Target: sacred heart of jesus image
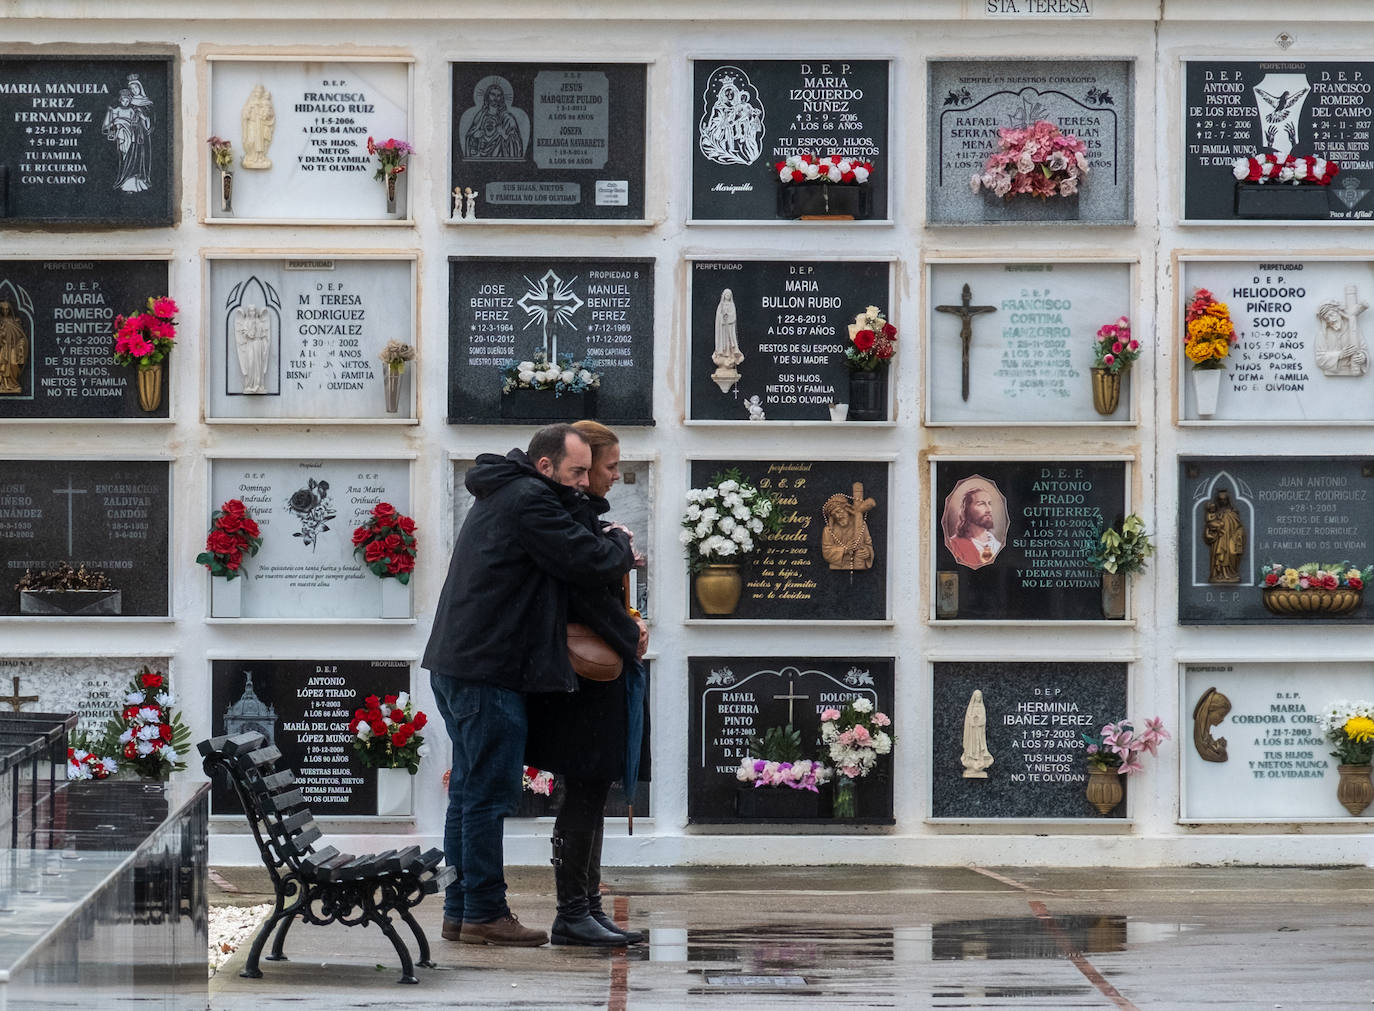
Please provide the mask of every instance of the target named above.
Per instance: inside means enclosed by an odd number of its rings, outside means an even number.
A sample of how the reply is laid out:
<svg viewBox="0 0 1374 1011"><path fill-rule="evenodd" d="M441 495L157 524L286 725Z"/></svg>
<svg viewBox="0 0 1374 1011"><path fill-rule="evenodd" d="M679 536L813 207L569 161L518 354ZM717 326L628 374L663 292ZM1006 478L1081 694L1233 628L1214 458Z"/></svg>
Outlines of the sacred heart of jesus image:
<svg viewBox="0 0 1374 1011"><path fill-rule="evenodd" d="M994 482L976 474L958 481L945 500L941 518L941 526L945 545L958 563L971 569L977 569L992 563L1006 543L1009 511L1006 499Z"/></svg>

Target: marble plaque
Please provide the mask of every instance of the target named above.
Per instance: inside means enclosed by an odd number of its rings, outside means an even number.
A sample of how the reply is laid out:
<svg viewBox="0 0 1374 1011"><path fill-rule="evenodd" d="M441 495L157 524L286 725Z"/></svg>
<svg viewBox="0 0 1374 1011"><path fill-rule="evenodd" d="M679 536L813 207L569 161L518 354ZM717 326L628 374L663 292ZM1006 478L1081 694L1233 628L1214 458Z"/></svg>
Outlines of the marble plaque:
<svg viewBox="0 0 1374 1011"><path fill-rule="evenodd" d="M777 207L779 180L774 164L794 154L849 155L873 162L871 220L883 220L889 217L889 191L897 167L890 161L888 132L890 61L819 58L803 60L694 60L692 122L692 219L699 221L780 220Z"/></svg>
<svg viewBox="0 0 1374 1011"><path fill-rule="evenodd" d="M849 345L848 324L871 303L891 314L891 263L874 261L839 261L817 262L741 260L700 260L691 262L690 414L693 420L749 421L752 415L746 403L756 397L767 421L830 420L830 404L850 402L845 350ZM714 376L725 374L712 357L732 333L743 360L732 368L741 377L724 391ZM902 341L900 320L889 317L899 329L898 342ZM733 331L729 321L733 307Z"/></svg>
<svg viewBox="0 0 1374 1011"><path fill-rule="evenodd" d="M1081 459L1033 461L979 460L939 460L934 463L934 495L931 508L931 540L938 590L937 618L965 620L1102 620L1101 572L1087 560L1105 523L1117 523L1125 516L1126 462Z"/></svg>
<svg viewBox="0 0 1374 1011"><path fill-rule="evenodd" d="M735 810L735 795L740 786L735 774L742 759L748 757L751 740L769 729L790 724L801 733L804 757L829 761L820 741L820 714L829 707L839 708L855 698L866 698L895 721L892 729L900 742L903 728L893 709L894 662L892 658L864 657L845 658L729 656L688 658L690 759L688 778L688 822L694 824L744 823ZM872 774L858 781L858 817L847 822L889 824L893 823L893 765L898 745L894 744L893 754L880 759ZM831 787L821 789L819 817L830 820Z"/></svg>
<svg viewBox="0 0 1374 1011"><path fill-rule="evenodd" d="M1130 224L1133 219L1133 189L1134 75L1131 61L1075 60L1070 67L1053 60L930 60L927 179L928 220L932 224L996 224L1012 222L1073 221L1089 224ZM969 182L974 173L982 173L987 157L998 149L998 129L1029 126L1039 120L1054 122L1063 133L1078 136L1086 145L1089 171L1076 198L1041 199L1025 196L1008 200L985 191L973 194Z"/></svg>
<svg viewBox="0 0 1374 1011"><path fill-rule="evenodd" d="M1374 291L1374 260L1292 259L1281 262L1226 260L1186 260L1180 263L1179 322L1195 290L1203 287L1228 306L1238 339L1226 361L1215 413L1205 420L1232 421L1240 420L1270 422L1374 422L1374 390L1368 332L1374 334L1374 321L1363 317ZM1181 417L1190 420L1200 419L1191 367L1181 358Z"/></svg>
<svg viewBox="0 0 1374 1011"><path fill-rule="evenodd" d="M603 521L620 523L629 529L633 536L633 545L638 561L631 573L632 597L638 610L647 618L651 615L651 575L654 571L655 555L650 526L654 496L653 463L643 460L627 460L622 458L619 465L621 479L612 486L607 498L612 509L602 517ZM454 543L474 500L464 483L468 471L475 462L471 459L453 460L453 539Z"/></svg>
<svg viewBox="0 0 1374 1011"><path fill-rule="evenodd" d="M291 769L315 817L377 814L376 771L365 767L353 751L348 723L367 696L412 691L411 664L405 660L331 660L219 659L211 660L211 734L218 735L258 731L283 753L278 767ZM212 784L211 813L216 815L242 813L233 789L217 782ZM430 761L445 750L443 723L435 713L426 713L432 720L421 733L431 747Z"/></svg>
<svg viewBox="0 0 1374 1011"><path fill-rule="evenodd" d="M375 220L408 216L409 173L398 176L398 213L388 215L384 181L373 179L380 162L366 150L369 136L379 143L388 139L413 140L409 110L410 64L402 61L332 62L234 60L211 61L210 132L234 143L232 212L223 211L217 198L210 201L211 218L298 220ZM203 165L213 166L206 144L199 145ZM218 172L208 167L212 192L218 193ZM411 161L435 157L437 151L418 152Z"/></svg>
<svg viewBox="0 0 1374 1011"><path fill-rule="evenodd" d="M812 623L842 620L882 621L888 618L888 543L893 520L890 493L890 464L885 461L692 460L691 488L706 487L715 475L737 467L744 479L775 495L783 527L778 534L763 539L760 547L740 566L744 587L739 603L731 615L707 615L693 592L689 603L691 619L730 620L788 620ZM849 517L856 497L863 511L857 524Z"/></svg>
<svg viewBox="0 0 1374 1011"><path fill-rule="evenodd" d="M1374 670L1369 663L1346 663L1323 660L1318 666L1304 661L1265 663L1200 663L1184 665L1176 742L1183 754L1182 818L1285 821L1322 818L1347 819L1351 816L1337 800L1338 764L1320 723L1324 713L1333 702L1374 699Z"/></svg>
<svg viewBox="0 0 1374 1011"><path fill-rule="evenodd" d="M378 356L389 339L412 343L415 330L414 261L406 259L334 259L327 256L283 259L214 259L210 261L210 313L207 330L211 350L207 355L207 414L216 418L414 418L415 372L420 360L408 364L402 379L400 412L390 415L385 411L384 366Z"/></svg>
<svg viewBox="0 0 1374 1011"><path fill-rule="evenodd" d="M37 573L67 561L72 567L103 571L111 587L119 591L116 614L124 616L168 616L170 603L169 576L170 462L154 460L0 460L0 554L7 592L0 593L0 616L21 614L21 593L12 588L27 569Z"/></svg>
<svg viewBox="0 0 1374 1011"><path fill-rule="evenodd" d="M1275 615L1265 608L1258 574L1260 567L1276 562L1295 568L1306 563L1333 564L1345 561L1361 569L1374 562L1368 539L1374 528L1374 460L1361 457L1230 457L1180 457L1178 518L1180 624L1274 624L1303 627L1313 623L1368 623L1373 620L1367 602L1345 615L1315 614L1302 617Z"/></svg>
<svg viewBox="0 0 1374 1011"><path fill-rule="evenodd" d="M1131 264L1102 262L998 264L932 263L929 288L927 421L932 424L1083 423L1131 420L1132 371L1124 373L1120 403L1114 415L1103 416L1094 409L1091 378L1097 329L1131 312ZM967 401L963 398L962 375L964 359L961 316L935 310L935 305L961 307L963 285L969 285L972 305L992 306L995 311L972 316L968 355L969 385Z"/></svg>
<svg viewBox="0 0 1374 1011"><path fill-rule="evenodd" d="M461 204L455 194L452 220L550 219L637 220L645 218L646 64L467 62L452 64L452 117L451 188L464 191Z"/></svg>
<svg viewBox="0 0 1374 1011"><path fill-rule="evenodd" d="M263 543L258 555L243 561L242 618L369 618L381 616L381 581L354 554L352 535L379 502L387 501L403 514L411 514L410 461L363 459L274 459L240 460L223 458L211 460L211 508L231 498L242 500L261 529ZM420 565L434 564L424 556L425 531L419 530Z"/></svg>
<svg viewBox="0 0 1374 1011"><path fill-rule="evenodd" d="M178 102L174 85L174 56L0 55L0 176L0 217L8 225L30 222L141 227L167 226L173 224L175 179L173 148Z"/></svg>
<svg viewBox="0 0 1374 1011"><path fill-rule="evenodd" d="M0 417L16 419L93 419L168 418L171 378L165 369L160 407L148 413L139 408L136 369L113 362L114 318L142 308L148 296L168 292L168 262L145 260L0 260L0 352L0 370L12 372L0 378Z"/></svg>
<svg viewBox="0 0 1374 1011"><path fill-rule="evenodd" d="M1128 680L1126 663L994 662L937 662L933 664L931 815L936 818L984 818L1033 819L1101 817L1085 796L1087 778L1083 734L1097 735L1104 724L1127 718ZM981 693L984 741L979 742L976 692ZM1125 818L1125 800L1106 817ZM965 777L965 771L982 771L986 777ZM982 757L965 765L964 754Z"/></svg>
<svg viewBox="0 0 1374 1011"><path fill-rule="evenodd" d="M122 690L145 665L158 672L170 674L169 657L115 657L20 657L0 658L0 705L19 712L77 712L79 717L77 729L93 736L102 733L107 722L124 706ZM168 679L180 701L174 706L178 713L186 714L185 699L174 680Z"/></svg>
<svg viewBox="0 0 1374 1011"><path fill-rule="evenodd" d="M1236 179L1232 171L1234 160L1267 151L1281 157L1314 155L1337 162L1341 170L1327 191L1325 220L1369 221L1374 215L1374 151L1369 138L1374 109L1369 87L1374 78L1374 62L1282 60L1262 62L1184 61L1183 218L1189 221L1236 221Z"/></svg>
<svg viewBox="0 0 1374 1011"><path fill-rule="evenodd" d="M452 257L449 262L449 381L448 420L450 424L542 424L590 417L609 425L653 425L654 267L653 259L536 257L512 259ZM503 395L503 370L541 351L552 361L566 357L589 364L602 376L598 390L576 395L526 389Z"/></svg>

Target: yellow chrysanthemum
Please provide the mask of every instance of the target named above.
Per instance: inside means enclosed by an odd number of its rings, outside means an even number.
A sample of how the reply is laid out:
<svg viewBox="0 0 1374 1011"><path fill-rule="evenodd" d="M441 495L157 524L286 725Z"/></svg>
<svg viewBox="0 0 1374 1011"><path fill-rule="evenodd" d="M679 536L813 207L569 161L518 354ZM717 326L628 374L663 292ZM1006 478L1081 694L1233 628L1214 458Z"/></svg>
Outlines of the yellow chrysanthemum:
<svg viewBox="0 0 1374 1011"><path fill-rule="evenodd" d="M1344 579L1348 581L1353 578L1361 578L1361 574L1360 570L1352 568L1345 573Z"/></svg>
<svg viewBox="0 0 1374 1011"><path fill-rule="evenodd" d="M1229 321L1229 310L1226 303L1212 302L1206 308L1206 313L1212 316Z"/></svg>
<svg viewBox="0 0 1374 1011"><path fill-rule="evenodd" d="M1361 743L1366 743L1374 739L1374 720L1364 716L1355 716L1345 722L1344 731L1349 740Z"/></svg>
<svg viewBox="0 0 1374 1011"><path fill-rule="evenodd" d="M1295 588L1299 585L1300 576L1297 570L1293 568L1287 568L1282 577L1282 581L1287 588Z"/></svg>

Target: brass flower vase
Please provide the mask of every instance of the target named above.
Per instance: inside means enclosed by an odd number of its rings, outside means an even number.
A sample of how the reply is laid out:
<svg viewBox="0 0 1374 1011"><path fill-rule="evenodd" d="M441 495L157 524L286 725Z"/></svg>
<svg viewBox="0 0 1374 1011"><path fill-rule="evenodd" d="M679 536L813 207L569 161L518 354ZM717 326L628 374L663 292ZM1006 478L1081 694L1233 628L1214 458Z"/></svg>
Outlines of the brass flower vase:
<svg viewBox="0 0 1374 1011"><path fill-rule="evenodd" d="M137 369L137 378L138 396L140 409L146 412L152 412L158 410L161 404L164 365L160 363L145 366L140 365Z"/></svg>
<svg viewBox="0 0 1374 1011"><path fill-rule="evenodd" d="M1362 591L1350 588L1340 588L1333 590L1275 587L1262 590L1262 598L1265 608L1273 614L1288 616L1297 615L1344 614L1358 609L1362 602Z"/></svg>
<svg viewBox="0 0 1374 1011"><path fill-rule="evenodd" d="M387 413L395 414L399 412L401 387L404 371L394 371L388 366L384 376L385 409Z"/></svg>
<svg viewBox="0 0 1374 1011"><path fill-rule="evenodd" d="M386 210L388 214L393 214L397 212L397 174L387 173L385 177L386 195L386 199L387 203Z"/></svg>
<svg viewBox="0 0 1374 1011"><path fill-rule="evenodd" d="M1337 787L1337 797L1340 802L1352 816L1360 817L1374 800L1374 779L1371 779L1371 764L1351 765L1338 765L1339 780Z"/></svg>
<svg viewBox="0 0 1374 1011"><path fill-rule="evenodd" d="M1103 816L1108 815L1120 804L1124 796L1124 791L1120 775L1114 770L1089 770L1086 792L1087 799Z"/></svg>
<svg viewBox="0 0 1374 1011"><path fill-rule="evenodd" d="M220 212L227 215L233 213L232 202L233 176L231 172L220 171Z"/></svg>
<svg viewBox="0 0 1374 1011"><path fill-rule="evenodd" d="M1126 575L1121 572L1112 573L1104 571L1102 575L1101 600L1104 619L1113 620L1124 620L1126 611Z"/></svg>
<svg viewBox="0 0 1374 1011"><path fill-rule="evenodd" d="M709 564L695 577L695 592L702 611L709 615L728 615L733 613L741 596L743 584L739 566L735 564Z"/></svg>
<svg viewBox="0 0 1374 1011"><path fill-rule="evenodd" d="M1113 372L1105 368L1093 367L1091 371L1092 390L1094 410L1101 415L1109 416L1115 413L1119 405L1122 379L1122 372Z"/></svg>

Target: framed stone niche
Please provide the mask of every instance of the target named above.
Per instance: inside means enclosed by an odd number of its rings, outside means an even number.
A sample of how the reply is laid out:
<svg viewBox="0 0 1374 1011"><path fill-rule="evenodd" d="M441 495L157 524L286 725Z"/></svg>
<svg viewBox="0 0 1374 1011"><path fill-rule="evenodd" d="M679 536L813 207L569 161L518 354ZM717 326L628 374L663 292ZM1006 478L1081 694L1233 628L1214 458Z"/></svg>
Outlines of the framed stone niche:
<svg viewBox="0 0 1374 1011"><path fill-rule="evenodd" d="M854 420L849 413L858 411L844 352L850 344L849 325L875 303L898 328L898 346L914 336L914 328L905 331L893 303L895 258L837 259L818 261L707 258L689 257L688 330L689 424L822 423ZM870 398L870 411L880 423L891 424L898 363L907 351L899 350L885 370L864 377L880 376L879 392Z"/></svg>
<svg viewBox="0 0 1374 1011"><path fill-rule="evenodd" d="M852 197L860 208L854 219L872 224L891 224L890 202L896 170L890 148L892 60L819 57L803 59L692 59L691 157L692 192L689 224L789 224L796 215L783 212L776 162L798 153L851 155L873 162L874 176L862 187L843 186L836 200Z"/></svg>
<svg viewBox="0 0 1374 1011"><path fill-rule="evenodd" d="M1179 280L1174 309L1175 347L1183 348L1186 308L1197 290L1206 289L1227 306L1238 338L1218 375L1197 372L1183 354L1178 355L1177 410L1181 425L1374 425L1374 359L1369 342L1374 330L1374 317L1364 317L1374 293L1374 258L1305 253L1284 254L1271 260L1183 252L1175 254L1174 276ZM1203 383L1217 382L1215 401Z"/></svg>
<svg viewBox="0 0 1374 1011"><path fill-rule="evenodd" d="M261 621L357 623L397 611L389 596L394 590L403 597L404 620L413 620L413 581L407 586L374 575L354 553L352 535L379 502L388 502L401 514L412 515L412 456L382 459L257 457L251 460L216 454L210 459L208 500L212 511L231 498L241 500L260 528L263 542L257 555L244 560L239 579L239 614L212 615L211 621L242 619ZM421 529L418 566L447 564L424 550L425 532Z"/></svg>
<svg viewBox="0 0 1374 1011"><path fill-rule="evenodd" d="M839 832L851 827L894 825L893 801L895 756L903 741L901 715L894 712L895 662L893 657L688 656L689 726L688 823L694 825L759 825L775 823L812 826L826 832ZM856 816L839 818L833 815L833 786L824 786L814 795L802 790L795 799L810 809L776 817L761 815L749 805L757 788L745 786L735 776L742 759L748 758L751 741L771 728L791 725L801 733L804 757L831 764L820 740L821 713L862 697L893 719L896 739L892 753L880 759L872 774L857 781ZM747 791L741 807L739 793Z"/></svg>
<svg viewBox="0 0 1374 1011"><path fill-rule="evenodd" d="M1136 301L1135 260L1066 261L1049 259L1029 262L928 260L927 286L925 423L930 426L1085 425L1134 425L1137 394L1148 359L1148 352L1121 373L1114 391L1098 392L1093 369L1098 328L1131 314Z"/></svg>
<svg viewBox="0 0 1374 1011"><path fill-rule="evenodd" d="M34 655L0 658L0 703L18 712L77 712L78 730L93 735L103 732L106 722L124 707L123 689L144 666L168 676L169 681L183 698L182 686L174 675L170 657L154 655L128 656L106 655ZM177 711L187 714L179 703Z"/></svg>
<svg viewBox="0 0 1374 1011"><path fill-rule="evenodd" d="M130 228L171 226L175 221L177 111L180 105L175 84L176 50L152 54L87 52L0 54L0 176L0 218L6 226L29 224Z"/></svg>
<svg viewBox="0 0 1374 1011"><path fill-rule="evenodd" d="M296 658L211 658L210 726L212 736L257 731L282 753L282 766L295 770L297 783L316 817L375 817L380 813L376 770L365 767L352 748L348 722L367 696L414 692L413 659L302 659ZM441 720L430 710L431 720L422 732L432 752L421 764L422 774L408 778L415 784L428 781L422 772L428 763L441 764L448 745ZM232 786L217 782L211 785L211 816L243 816Z"/></svg>
<svg viewBox="0 0 1374 1011"><path fill-rule="evenodd" d="M91 256L77 259L17 257L0 261L0 350L0 417L7 422L50 423L72 421L166 422L170 417L174 368L163 367L160 391L154 403L140 398L137 368L118 365L112 360L114 317L143 309L149 296L179 295L169 290L169 267L165 256L134 259Z"/></svg>
<svg viewBox="0 0 1374 1011"><path fill-rule="evenodd" d="M1351 822L1355 817L1337 800L1338 762L1320 724L1328 706L1339 701L1374 698L1374 666L1370 662L1296 657L1291 659L1239 660L1190 660L1179 665L1179 708L1173 744L1181 751L1180 821L1186 823L1227 822ZM1374 816L1374 810L1365 810L1364 820Z"/></svg>
<svg viewBox="0 0 1374 1011"><path fill-rule="evenodd" d="M451 257L449 261L449 366L448 424L536 425L591 418L609 425L653 426L655 260L639 258L534 256L517 258ZM599 387L572 392L550 388L534 389L513 380L507 392L505 370L542 354L547 361L566 365L579 362L600 376Z"/></svg>
<svg viewBox="0 0 1374 1011"><path fill-rule="evenodd" d="M337 52L321 52L312 58L298 53L280 56L223 52L206 54L202 81L208 101L202 112L205 129L197 150L205 185L204 220L215 224L281 222L304 224L356 223L361 224L412 223L410 171L397 176L394 208L389 207L386 183L372 178L380 163L367 149L369 136L380 144L389 138L409 142L416 136L413 115L413 60L408 57L359 55L337 60ZM231 141L234 157L226 202L224 180L204 139L213 135ZM435 160L439 151L416 152L408 167L413 171L418 159Z"/></svg>
<svg viewBox="0 0 1374 1011"><path fill-rule="evenodd" d="M932 678L930 817L934 821L1127 819L1129 796L1104 816L1086 798L1087 771L1083 734L1096 735L1104 724L1127 718L1129 663L1113 661L936 661L931 664Z"/></svg>
<svg viewBox="0 0 1374 1011"><path fill-rule="evenodd" d="M206 254L205 397L207 423L228 422L277 423L315 422L416 424L419 369L425 365L422 355L404 366L392 402L387 367L378 357L390 339L417 346L417 253L367 254L309 251L283 256L217 251Z"/></svg>
<svg viewBox="0 0 1374 1011"><path fill-rule="evenodd" d="M451 64L450 224L535 222L542 223L648 224L646 210L648 173L646 169L647 63L566 62L456 62Z"/></svg>
<svg viewBox="0 0 1374 1011"><path fill-rule="evenodd" d="M612 509L601 518L607 522L619 522L633 533L635 553L641 560L630 573L632 602L647 620L653 617L653 593L657 558L652 534L657 494L656 464L654 459L627 451L623 446L619 468L622 479L613 485L607 498ZM465 486L466 476L476 461L476 455L458 455L450 456L452 471L451 486L453 525L449 531L450 551L474 501ZM523 444L512 448L525 449Z"/></svg>
<svg viewBox="0 0 1374 1011"><path fill-rule="evenodd" d="M811 455L798 459L751 460L727 458L689 460L689 488L706 488L715 475L737 469L744 480L775 496L783 527L777 535L761 539L756 550L737 566L740 583L739 599L729 611L707 610L701 595L701 575L688 574L688 623L729 623L884 624L892 620L889 544L899 526L896 517L902 515L893 497L890 458L834 459Z"/></svg>
<svg viewBox="0 0 1374 1011"><path fill-rule="evenodd" d="M1361 570L1374 562L1370 541L1374 528L1374 458L1349 456L1225 457L1179 457L1178 532L1179 623L1184 625L1273 624L1294 631L1318 625L1368 624L1374 621L1368 589L1349 597L1280 597L1264 587L1259 568L1276 562L1292 569L1311 562L1326 565L1348 562Z"/></svg>
<svg viewBox="0 0 1374 1011"><path fill-rule="evenodd" d="M23 459L0 460L0 570L6 581L5 592L0 592L0 617L39 620L75 620L168 619L171 615L172 568L169 545L172 516L172 461L165 459ZM63 591L19 591L14 586L27 570L36 574L65 565L105 575L106 587Z"/></svg>
<svg viewBox="0 0 1374 1011"><path fill-rule="evenodd" d="M1054 459L958 458L941 456L930 459L929 557L933 558L930 617L937 622L1064 623L1101 622L1126 623L1126 619L1109 619L1101 571L1087 561L1104 524L1118 524L1130 510L1132 459L1121 457L1079 457ZM1120 613L1130 614L1129 576Z"/></svg>
<svg viewBox="0 0 1374 1011"><path fill-rule="evenodd" d="M1030 223L1128 225L1133 223L1135 68L1133 60L1075 60L1069 76L1058 60L928 60L927 177L928 225L1026 224ZM998 129L1029 126L1039 120L1048 120L1084 141L1089 170L1075 195L1041 199L1026 195L1003 199L985 188L974 194L969 184L972 176L983 172L987 157L998 149Z"/></svg>

